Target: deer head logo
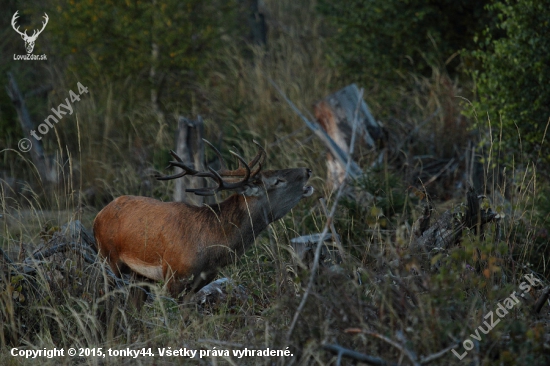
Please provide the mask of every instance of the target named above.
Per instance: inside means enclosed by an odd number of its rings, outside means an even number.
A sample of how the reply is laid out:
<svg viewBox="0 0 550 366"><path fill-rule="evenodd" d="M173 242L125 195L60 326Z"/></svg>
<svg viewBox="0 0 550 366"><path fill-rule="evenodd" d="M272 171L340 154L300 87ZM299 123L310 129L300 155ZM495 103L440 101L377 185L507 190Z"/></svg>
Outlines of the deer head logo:
<svg viewBox="0 0 550 366"><path fill-rule="evenodd" d="M35 42L37 38L45 28L47 24L49 19L47 14L45 12L45 22L41 23L44 25L40 31L34 30L32 35L30 36L26 34L26 28L24 32L19 31L19 25L16 29L16 21L19 16L17 10L12 19L11 24L14 30L19 34L20 34L25 43L25 47L28 54L32 53L34 48Z"/></svg>

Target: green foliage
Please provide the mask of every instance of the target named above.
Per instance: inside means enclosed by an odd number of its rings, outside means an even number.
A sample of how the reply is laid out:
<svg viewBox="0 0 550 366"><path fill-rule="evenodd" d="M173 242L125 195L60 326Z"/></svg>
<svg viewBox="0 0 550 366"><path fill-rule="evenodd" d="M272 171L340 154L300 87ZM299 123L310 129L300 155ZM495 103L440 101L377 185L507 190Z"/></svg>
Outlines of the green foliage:
<svg viewBox="0 0 550 366"><path fill-rule="evenodd" d="M396 215L408 213L407 207L408 199L407 193L400 178L395 174L389 171L389 166L384 169L373 169L358 181L357 186L363 191L372 193L376 197L374 202L375 206L382 210L383 215L387 218L391 218Z"/></svg>
<svg viewBox="0 0 550 366"><path fill-rule="evenodd" d="M545 162L550 162L550 150L547 142L543 143L543 135L550 116L550 41L550 1L526 0L513 1L505 0L488 6L498 14L498 29L506 35L500 38L495 32L488 29L484 32L484 37L479 39L477 44L484 49L473 53L481 61L482 70L474 73L477 80L477 89L480 99L475 105L477 109L489 114L495 126L502 124L502 137L501 146L508 156L517 153L521 149L527 158L540 158ZM500 133L497 127L495 137ZM485 124L485 120L479 122Z"/></svg>
<svg viewBox="0 0 550 366"><path fill-rule="evenodd" d="M319 9L335 28L335 33L330 35L335 53L344 73L350 77L361 78L361 82L371 82L377 78L395 80L400 73L413 72L429 75L432 65L448 65L449 70L453 70L459 65L458 58L449 63L456 52L473 47L473 35L485 25L488 17L483 7L488 1L462 0L458 1L446 0L432 0L428 1L416 0L387 1L383 0L354 0L343 2L320 0Z"/></svg>
<svg viewBox="0 0 550 366"><path fill-rule="evenodd" d="M51 56L54 60L68 60L69 73L73 73L82 78L128 81L150 83L156 88L163 86L163 95L173 100L181 96L183 87L203 77L210 57L221 48L227 37L238 35L241 26L238 21L239 11L239 2L235 0L225 1L207 1L194 0L176 1L79 1L69 0L60 2L47 1L43 6L50 16L48 32L52 48Z"/></svg>
<svg viewBox="0 0 550 366"><path fill-rule="evenodd" d="M401 230L403 225L411 225L413 221L411 212L419 201L415 198L411 198L401 179L387 165L381 168L371 169L362 177L354 183L354 195L349 197L343 197L340 201L341 210L337 217L335 224L337 231L346 238L348 242L347 246L355 257L367 262L375 256L372 252L367 257L365 250L374 242L380 240L381 231L387 233ZM399 234L395 238L391 238L400 244L405 242ZM368 198L371 193L373 198Z"/></svg>

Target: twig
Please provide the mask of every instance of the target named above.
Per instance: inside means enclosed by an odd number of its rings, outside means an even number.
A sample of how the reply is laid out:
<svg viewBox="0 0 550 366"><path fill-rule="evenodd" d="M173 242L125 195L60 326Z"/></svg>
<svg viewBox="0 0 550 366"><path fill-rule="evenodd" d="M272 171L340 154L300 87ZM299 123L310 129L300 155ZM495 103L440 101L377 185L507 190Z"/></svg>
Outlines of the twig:
<svg viewBox="0 0 550 366"><path fill-rule="evenodd" d="M331 220L330 225L330 229L332 234L333 240L336 244L340 253L340 256L343 260L344 256L344 250L340 240L339 236L336 231L333 220ZM328 211L326 204L326 202L324 198L320 198L319 200L321 204L321 205L324 215L328 217L329 212Z"/></svg>
<svg viewBox="0 0 550 366"><path fill-rule="evenodd" d="M12 265L14 265L13 259L12 261L7 254L0 248L0 255L1 253L3 257L6 262Z"/></svg>
<svg viewBox="0 0 550 366"><path fill-rule="evenodd" d="M357 120L360 103L363 95L363 89L361 89L359 94L358 103L355 113L348 158L346 165L344 178L338 190L331 210L322 233L316 247L313 266L311 272L308 284L301 301L295 313L287 334L287 342L289 341L301 312L305 306L307 299L312 288L319 265L319 261L321 250L323 243L323 239L327 233L337 208L338 202L342 194L346 179L348 176L350 169L351 161L351 157L353 153L356 136L356 131L358 122Z"/></svg>
<svg viewBox="0 0 550 366"><path fill-rule="evenodd" d="M409 350L404 346L394 341L389 338L378 333L366 330L363 330L363 333L369 335L373 336L382 340L398 349L409 358L413 365L417 366L420 365L417 360L415 355Z"/></svg>
<svg viewBox="0 0 550 366"><path fill-rule="evenodd" d="M348 156L320 126L315 122L308 120L284 93L272 79L268 77L268 80L271 84L300 118L304 121L308 128L314 132L325 144L329 149L333 156L344 166L350 166L345 170L349 171L348 174L354 179L359 178L363 173L360 167L356 163L351 160L352 151L349 152ZM361 101L363 93L360 93L359 100L359 106ZM358 108L357 107L355 119L357 119ZM355 125L353 129L356 129Z"/></svg>
<svg viewBox="0 0 550 366"><path fill-rule="evenodd" d="M460 343L455 343L444 349L438 352L425 357L420 360L420 364L423 365L427 364L441 357L451 350L452 349L456 347Z"/></svg>
<svg viewBox="0 0 550 366"><path fill-rule="evenodd" d="M342 356L343 356L372 365L380 365L382 366L389 365L393 366L398 364L391 363L384 360L380 358L371 356L351 350L335 344L323 344L322 347L326 350L337 354L338 358L336 364L337 366L341 366L341 360Z"/></svg>
<svg viewBox="0 0 550 366"><path fill-rule="evenodd" d="M453 157L440 171L433 176L425 183L422 185L425 187L432 183L442 174L455 162L455 159Z"/></svg>
<svg viewBox="0 0 550 366"><path fill-rule="evenodd" d="M550 292L550 287L546 287L543 291L541 295L534 305L534 309L535 313L539 313L547 300L549 298Z"/></svg>

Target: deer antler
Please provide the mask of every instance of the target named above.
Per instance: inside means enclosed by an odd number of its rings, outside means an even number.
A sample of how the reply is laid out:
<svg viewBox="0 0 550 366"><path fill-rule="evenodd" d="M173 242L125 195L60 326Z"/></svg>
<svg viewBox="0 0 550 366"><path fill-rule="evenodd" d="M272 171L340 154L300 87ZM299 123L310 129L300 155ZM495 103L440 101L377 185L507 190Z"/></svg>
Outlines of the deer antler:
<svg viewBox="0 0 550 366"><path fill-rule="evenodd" d="M19 18L18 11L16 11L12 18L11 24L14 30L19 34L26 39L36 39L38 36L45 28L48 23L49 19L48 15L46 14L42 17L45 18L45 22L42 22L43 26L41 30L40 31L34 30L32 35L28 36L26 33L26 28L24 32L19 31L19 27L18 25L16 29L16 20Z"/></svg>
<svg viewBox="0 0 550 366"><path fill-rule="evenodd" d="M42 17L45 18L45 22L42 22L43 26L41 30L39 31L34 31L32 36L30 37L38 37L38 35L42 33L42 32L45 28L48 23L49 19L48 15L45 13L46 14Z"/></svg>
<svg viewBox="0 0 550 366"><path fill-rule="evenodd" d="M12 27L16 32L22 36L27 37L29 36L26 33L26 28L24 33L19 31L19 27L18 25L16 29L16 21L19 16L18 13L18 11L15 11L17 12L13 15L11 23Z"/></svg>
<svg viewBox="0 0 550 366"><path fill-rule="evenodd" d="M230 150L231 154L237 157L240 166L234 170L228 170L226 163L218 149L213 146L208 140L204 139L202 140L212 148L220 161L220 169L217 171L208 166L208 171L200 172L186 165L183 161L173 150L169 153L177 160L169 162L169 167L180 167L184 172L168 176L157 174L154 176L159 180L167 180L176 179L188 175L198 177L204 177L213 179L218 183L218 187L208 187L196 189L186 189L186 191L201 196L213 195L217 192L224 190L235 190L243 187L254 179L261 171L263 162L265 161L266 153L262 146L255 141L253 141L259 148L257 155L248 163L237 153ZM240 181L232 182L223 179L223 177L243 177ZM257 165L259 166L253 171L251 170Z"/></svg>

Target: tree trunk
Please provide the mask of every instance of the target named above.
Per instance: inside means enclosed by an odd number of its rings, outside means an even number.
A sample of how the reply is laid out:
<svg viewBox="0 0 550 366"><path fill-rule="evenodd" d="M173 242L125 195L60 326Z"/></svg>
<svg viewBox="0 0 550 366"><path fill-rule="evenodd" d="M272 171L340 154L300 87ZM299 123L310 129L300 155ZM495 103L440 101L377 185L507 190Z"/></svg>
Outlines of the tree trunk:
<svg viewBox="0 0 550 366"><path fill-rule="evenodd" d="M181 157L185 164L192 167L197 170L204 171L204 144L202 140L204 129L203 119L199 116L195 121L180 116L178 122L178 128L176 146L176 154ZM197 177L189 177L185 176L175 181L174 196L174 201L192 203L198 205L202 205L204 198L200 196L186 194L185 190L205 187L203 178Z"/></svg>
<svg viewBox="0 0 550 366"><path fill-rule="evenodd" d="M20 151L24 153L29 151L32 160L38 171L41 180L47 183L58 183L58 177L54 165L49 163L45 156L42 142L31 135L31 131L35 128L28 111L26 107L25 101L12 74L8 72L8 84L6 88L9 96L16 110L20 124L25 134L25 139L20 140L19 147Z"/></svg>
<svg viewBox="0 0 550 366"><path fill-rule="evenodd" d="M315 105L315 116L321 126L340 148L347 154L349 147L354 120L356 113L358 119L357 134L360 141L369 148L374 149L377 147L377 142L383 138L383 131L372 115L367 105L364 100L359 100L359 90L355 84L351 84L344 88L327 97ZM345 168L331 153L327 153L327 161L328 181L334 189L342 183L345 171Z"/></svg>
<svg viewBox="0 0 550 366"><path fill-rule="evenodd" d="M260 11L259 6L259 0L249 0L249 10L250 10L248 22L249 24L252 43L256 45L265 46L267 45L267 27L264 14Z"/></svg>

